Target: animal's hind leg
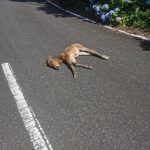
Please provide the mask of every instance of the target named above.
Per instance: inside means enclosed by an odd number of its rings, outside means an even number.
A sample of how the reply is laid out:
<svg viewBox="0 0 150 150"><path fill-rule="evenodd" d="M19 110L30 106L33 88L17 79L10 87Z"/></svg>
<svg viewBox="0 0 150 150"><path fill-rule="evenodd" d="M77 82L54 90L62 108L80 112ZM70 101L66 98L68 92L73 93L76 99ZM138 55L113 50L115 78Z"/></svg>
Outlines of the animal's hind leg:
<svg viewBox="0 0 150 150"><path fill-rule="evenodd" d="M80 64L77 63L73 65L75 65L75 66L84 68L89 69L93 69L93 66Z"/></svg>
<svg viewBox="0 0 150 150"><path fill-rule="evenodd" d="M96 56L103 59L107 60L111 57L104 55L103 55L92 49L90 49L86 47L81 47L79 48L80 52L81 53L86 52L84 53L89 53L94 56Z"/></svg>
<svg viewBox="0 0 150 150"><path fill-rule="evenodd" d="M84 55L82 56L87 55L92 55L90 53L86 52L80 52L79 55Z"/></svg>

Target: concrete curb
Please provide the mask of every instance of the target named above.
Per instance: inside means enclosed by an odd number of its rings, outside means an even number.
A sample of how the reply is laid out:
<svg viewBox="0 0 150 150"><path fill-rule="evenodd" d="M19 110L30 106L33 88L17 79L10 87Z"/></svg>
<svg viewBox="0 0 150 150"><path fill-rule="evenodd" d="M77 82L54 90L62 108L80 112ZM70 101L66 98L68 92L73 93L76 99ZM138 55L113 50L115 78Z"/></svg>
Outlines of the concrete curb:
<svg viewBox="0 0 150 150"><path fill-rule="evenodd" d="M96 24L97 22L88 18L82 16L72 12L68 10L64 9L61 7L57 5L49 0L46 0L47 2L56 7L59 8L59 9L64 11L70 14L79 18L90 22ZM148 38L144 36L133 34L127 32L122 30L118 30L113 28L109 26L105 26L104 24L103 28L104 27L111 30L121 32L119 33L123 33L130 36L140 38L140 39L150 41L150 38Z"/></svg>

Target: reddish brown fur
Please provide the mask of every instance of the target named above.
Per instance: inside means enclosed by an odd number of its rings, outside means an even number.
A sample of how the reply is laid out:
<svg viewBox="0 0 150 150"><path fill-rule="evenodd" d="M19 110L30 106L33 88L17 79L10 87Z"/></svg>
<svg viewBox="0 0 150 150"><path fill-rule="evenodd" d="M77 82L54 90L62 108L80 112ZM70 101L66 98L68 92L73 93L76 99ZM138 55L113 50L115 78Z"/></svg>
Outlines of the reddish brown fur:
<svg viewBox="0 0 150 150"><path fill-rule="evenodd" d="M80 55L88 55L86 54L96 55L104 59L109 59L109 57L104 55L102 55L95 51L87 48L81 44L77 43L75 44L73 44L66 48L63 52L58 55L54 57L49 56L47 60L47 66L51 67L57 70L59 69L60 63L65 62L69 65L71 69L74 76L74 79L77 75L77 74L74 68L74 66L84 67L85 68L92 69L92 66L85 65L79 64L77 64L75 58L79 56Z"/></svg>

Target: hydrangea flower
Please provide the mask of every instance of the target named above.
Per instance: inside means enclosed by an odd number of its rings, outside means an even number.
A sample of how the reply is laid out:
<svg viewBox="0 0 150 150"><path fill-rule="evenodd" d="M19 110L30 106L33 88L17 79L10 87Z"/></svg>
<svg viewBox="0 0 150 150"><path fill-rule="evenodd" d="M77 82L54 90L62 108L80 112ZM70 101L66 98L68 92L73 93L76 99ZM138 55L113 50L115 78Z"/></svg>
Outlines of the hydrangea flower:
<svg viewBox="0 0 150 150"><path fill-rule="evenodd" d="M110 10L109 14L112 15L115 13L114 10Z"/></svg>
<svg viewBox="0 0 150 150"><path fill-rule="evenodd" d="M146 3L148 5L150 5L150 0L147 0Z"/></svg>
<svg viewBox="0 0 150 150"><path fill-rule="evenodd" d="M102 7L102 10L108 10L109 7L108 4L104 4Z"/></svg>
<svg viewBox="0 0 150 150"><path fill-rule="evenodd" d="M100 11L100 7L97 5L95 8L95 9L97 12Z"/></svg>
<svg viewBox="0 0 150 150"><path fill-rule="evenodd" d="M120 10L117 6L114 10L116 12L118 12Z"/></svg>
<svg viewBox="0 0 150 150"><path fill-rule="evenodd" d="M110 14L108 13L105 14L106 19L109 19L110 18Z"/></svg>
<svg viewBox="0 0 150 150"><path fill-rule="evenodd" d="M92 7L94 10L97 5L95 4L92 6Z"/></svg>
<svg viewBox="0 0 150 150"><path fill-rule="evenodd" d="M106 21L106 17L104 13L101 17L102 22L105 22Z"/></svg>
<svg viewBox="0 0 150 150"><path fill-rule="evenodd" d="M99 12L99 16L105 15L105 12Z"/></svg>
<svg viewBox="0 0 150 150"><path fill-rule="evenodd" d="M124 0L125 3L128 3L130 1L128 0Z"/></svg>
<svg viewBox="0 0 150 150"><path fill-rule="evenodd" d="M100 9L99 5L95 4L91 7L94 9L96 10L94 11L100 11Z"/></svg>

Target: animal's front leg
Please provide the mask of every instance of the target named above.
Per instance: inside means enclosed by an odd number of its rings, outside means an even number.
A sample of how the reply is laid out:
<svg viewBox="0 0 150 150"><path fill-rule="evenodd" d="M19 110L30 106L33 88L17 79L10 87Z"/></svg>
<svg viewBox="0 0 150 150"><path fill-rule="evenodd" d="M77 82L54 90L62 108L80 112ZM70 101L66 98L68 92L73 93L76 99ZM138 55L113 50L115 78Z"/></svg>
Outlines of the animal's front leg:
<svg viewBox="0 0 150 150"><path fill-rule="evenodd" d="M89 69L93 69L93 66L80 64L77 63L73 65L75 65L75 66L84 68Z"/></svg>
<svg viewBox="0 0 150 150"><path fill-rule="evenodd" d="M77 73L72 63L70 66L70 67L73 74L73 78L76 78L77 77Z"/></svg>
<svg viewBox="0 0 150 150"><path fill-rule="evenodd" d="M77 73L74 67L74 64L76 64L76 61L74 57L69 57L66 61L66 62L70 68L73 75L73 78L76 78L77 77Z"/></svg>

